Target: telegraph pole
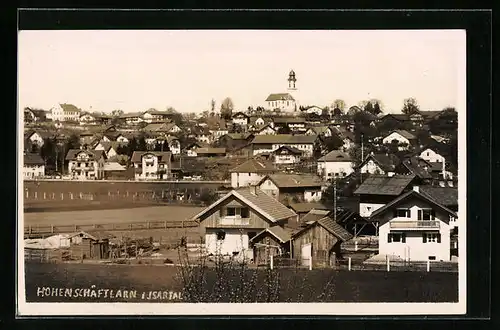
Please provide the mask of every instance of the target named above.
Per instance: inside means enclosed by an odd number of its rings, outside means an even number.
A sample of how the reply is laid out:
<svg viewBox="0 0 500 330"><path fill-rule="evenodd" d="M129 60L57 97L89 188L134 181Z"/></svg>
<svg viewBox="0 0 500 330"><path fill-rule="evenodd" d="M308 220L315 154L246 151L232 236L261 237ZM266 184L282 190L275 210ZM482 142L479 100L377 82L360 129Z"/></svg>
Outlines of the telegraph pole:
<svg viewBox="0 0 500 330"><path fill-rule="evenodd" d="M337 199L336 182L336 178L334 178L334 185L333 189L334 195L334 220L336 223L337 219Z"/></svg>

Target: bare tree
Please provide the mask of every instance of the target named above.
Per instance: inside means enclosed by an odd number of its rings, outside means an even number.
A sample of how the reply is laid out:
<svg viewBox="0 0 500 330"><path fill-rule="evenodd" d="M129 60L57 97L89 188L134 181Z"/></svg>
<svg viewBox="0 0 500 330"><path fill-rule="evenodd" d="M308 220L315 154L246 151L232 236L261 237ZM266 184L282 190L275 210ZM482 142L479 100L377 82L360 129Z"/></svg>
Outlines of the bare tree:
<svg viewBox="0 0 500 330"><path fill-rule="evenodd" d="M402 113L409 115L415 114L415 113L419 112L419 106L415 98L411 97L404 100L404 104L402 109Z"/></svg>
<svg viewBox="0 0 500 330"><path fill-rule="evenodd" d="M338 109L343 113L345 110L346 104L344 100L340 99L337 99L333 101L332 106L331 106L333 110Z"/></svg>

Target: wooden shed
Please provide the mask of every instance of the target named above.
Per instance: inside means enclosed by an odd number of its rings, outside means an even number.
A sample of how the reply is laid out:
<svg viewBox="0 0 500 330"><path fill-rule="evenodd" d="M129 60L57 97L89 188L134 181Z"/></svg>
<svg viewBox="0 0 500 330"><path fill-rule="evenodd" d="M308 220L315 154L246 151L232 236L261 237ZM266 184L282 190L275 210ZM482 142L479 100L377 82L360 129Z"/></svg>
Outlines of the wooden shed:
<svg viewBox="0 0 500 330"><path fill-rule="evenodd" d="M103 231L99 231L87 232L80 231L69 236L70 242L70 249L71 255L73 259L108 259L110 255L109 240L115 236Z"/></svg>
<svg viewBox="0 0 500 330"><path fill-rule="evenodd" d="M301 230L296 233L292 236L292 254L294 258L300 260L301 265L308 266L312 257L313 266L328 267L334 265L336 257L340 254L341 243L350 240L353 236L330 216L326 216L318 220L310 222Z"/></svg>
<svg viewBox="0 0 500 330"><path fill-rule="evenodd" d="M270 257L289 255L290 249L290 242L291 236L289 231L280 226L272 226L261 231L254 236L250 241L253 247L254 257L254 263L257 265L270 264Z"/></svg>

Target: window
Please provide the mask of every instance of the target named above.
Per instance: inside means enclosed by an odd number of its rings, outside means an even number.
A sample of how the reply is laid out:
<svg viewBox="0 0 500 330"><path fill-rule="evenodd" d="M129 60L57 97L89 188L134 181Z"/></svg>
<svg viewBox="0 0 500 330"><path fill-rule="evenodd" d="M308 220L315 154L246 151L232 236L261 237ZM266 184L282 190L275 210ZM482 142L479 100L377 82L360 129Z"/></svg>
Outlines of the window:
<svg viewBox="0 0 500 330"><path fill-rule="evenodd" d="M411 218L410 217L410 210L408 209L396 209L395 212L395 217Z"/></svg>
<svg viewBox="0 0 500 330"><path fill-rule="evenodd" d="M229 216L233 216L233 218L236 214L236 208L232 207L228 207L230 208L227 208L227 212L226 215Z"/></svg>
<svg viewBox="0 0 500 330"><path fill-rule="evenodd" d="M430 256L429 255L428 260L432 261L435 261L436 260L436 256Z"/></svg>
<svg viewBox="0 0 500 330"><path fill-rule="evenodd" d="M439 233L424 233L422 234L423 238L423 243L441 243L441 234Z"/></svg>
<svg viewBox="0 0 500 330"><path fill-rule="evenodd" d="M418 210L418 220L434 220L435 218L435 214L434 210L430 209L420 209L422 210Z"/></svg>
<svg viewBox="0 0 500 330"><path fill-rule="evenodd" d="M249 218L249 209L247 208L241 208L240 211L241 217L244 218Z"/></svg>
<svg viewBox="0 0 500 330"><path fill-rule="evenodd" d="M224 240L225 238L226 233L223 231L219 231L218 233L217 231L216 237L217 235L217 240L220 241L220 240Z"/></svg>
<svg viewBox="0 0 500 330"><path fill-rule="evenodd" d="M394 242L398 242L405 243L406 241L406 234L404 233L389 233L388 236L388 242L390 243Z"/></svg>

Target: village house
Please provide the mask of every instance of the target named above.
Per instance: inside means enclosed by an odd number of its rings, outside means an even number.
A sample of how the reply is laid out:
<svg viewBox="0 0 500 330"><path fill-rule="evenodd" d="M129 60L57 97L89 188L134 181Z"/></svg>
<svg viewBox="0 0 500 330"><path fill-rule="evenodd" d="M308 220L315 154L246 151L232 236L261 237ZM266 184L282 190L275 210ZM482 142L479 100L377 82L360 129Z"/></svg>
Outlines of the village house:
<svg viewBox="0 0 500 330"><path fill-rule="evenodd" d="M279 165L292 165L297 164L301 162L302 151L298 149L291 147L287 146L283 146L272 152L273 156L273 160L274 164Z"/></svg>
<svg viewBox="0 0 500 330"><path fill-rule="evenodd" d="M271 124L267 124L253 131L255 135L276 135L277 133L276 131Z"/></svg>
<svg viewBox="0 0 500 330"><path fill-rule="evenodd" d="M24 153L23 172L23 177L26 181L26 179L34 179L39 178L45 176L45 163L39 154L33 153Z"/></svg>
<svg viewBox="0 0 500 330"><path fill-rule="evenodd" d="M171 168L172 154L171 152L145 151L134 151L131 158L131 162L134 167L134 174L135 180L163 180L168 179L171 175Z"/></svg>
<svg viewBox="0 0 500 330"><path fill-rule="evenodd" d="M318 138L317 136L302 135L282 134L278 134L276 135L257 135L252 141L252 145L253 155L265 152L272 152L283 146L287 146L295 148L302 151L304 157L312 157L315 145L317 144Z"/></svg>
<svg viewBox="0 0 500 330"><path fill-rule="evenodd" d="M142 117L142 113L140 112L132 112L130 113L125 113L120 116L120 119L124 120L127 125L136 125L144 121Z"/></svg>
<svg viewBox="0 0 500 330"><path fill-rule="evenodd" d="M39 109L34 109L29 107L25 107L24 110L24 122L27 123L33 123L42 122L47 120L47 111Z"/></svg>
<svg viewBox="0 0 500 330"><path fill-rule="evenodd" d="M265 101L268 109L271 110L279 109L280 111L287 112L293 112L297 111L297 107L296 102L292 95L289 93L275 93L268 96Z"/></svg>
<svg viewBox="0 0 500 330"><path fill-rule="evenodd" d="M319 219L307 222L304 228L293 234L292 238L293 248L293 254L294 258L299 260L303 266L309 266L310 263L316 267L318 266L329 267L335 266L336 259L341 257L341 243L351 240L353 236L330 216L324 216Z"/></svg>
<svg viewBox="0 0 500 330"><path fill-rule="evenodd" d="M53 121L64 122L70 121L74 122L78 122L82 110L71 104L63 103L57 105L50 110L50 116Z"/></svg>
<svg viewBox="0 0 500 330"><path fill-rule="evenodd" d="M342 151L338 150L332 150L332 151L318 159L317 164L317 169L318 173L322 178L327 180L346 177L351 174L354 170L354 165L350 156L346 153Z"/></svg>
<svg viewBox="0 0 500 330"><path fill-rule="evenodd" d="M310 106L303 108L302 112L308 114L313 114L317 116L318 116L322 115L323 111L323 108L313 105L314 106Z"/></svg>
<svg viewBox="0 0 500 330"><path fill-rule="evenodd" d="M397 130L392 132L386 136L382 139L383 144L389 144L397 142L399 151L400 150L407 150L410 146L414 145L417 140L417 138L411 133L405 130Z"/></svg>
<svg viewBox="0 0 500 330"><path fill-rule="evenodd" d="M299 216L299 222L302 223L305 216L310 213L314 210L313 214L317 211L324 216L328 215L332 207L327 206L320 202L300 202L296 203L292 202L287 206L291 209ZM321 218L315 218L316 221Z"/></svg>
<svg viewBox="0 0 500 330"><path fill-rule="evenodd" d="M392 154L384 153L386 154L378 154L370 153L359 166L360 172L362 174L382 174L391 175L395 173L396 167L401 163L400 159L396 156Z"/></svg>
<svg viewBox="0 0 500 330"><path fill-rule="evenodd" d="M256 131L262 128L266 125L271 125L269 126L274 127L274 125L272 117L263 115L261 116L251 116L249 120L249 125L250 125L249 129L253 131Z"/></svg>
<svg viewBox="0 0 500 330"><path fill-rule="evenodd" d="M193 127L191 131L191 136L195 138L197 141L208 144L212 141L212 136L208 127L204 126L198 126L200 125Z"/></svg>
<svg viewBox="0 0 500 330"><path fill-rule="evenodd" d="M100 141L94 148L94 150L103 151L104 151L107 159L114 157L118 155L117 151L119 146L119 143L112 141L113 142L107 141L108 142L102 141Z"/></svg>
<svg viewBox="0 0 500 330"><path fill-rule="evenodd" d="M373 212L387 204L405 192L412 189L413 185L417 185L418 181L415 175L395 175L391 176L377 175L371 175L364 180L358 188L354 191L354 195L359 198L359 214L363 217L369 217Z"/></svg>
<svg viewBox="0 0 500 330"><path fill-rule="evenodd" d="M232 122L235 124L242 126L246 126L248 125L250 121L250 117L244 113L242 112L237 112L232 115Z"/></svg>
<svg viewBox="0 0 500 330"><path fill-rule="evenodd" d="M120 143L121 144L125 145L129 143L131 137L129 136L127 136L121 133L119 133L116 137L116 142Z"/></svg>
<svg viewBox="0 0 500 330"><path fill-rule="evenodd" d="M278 131L281 129L288 129L292 132L297 132L297 133L306 131L306 126L305 128L306 123L305 118L301 117L277 117L273 120L274 124L274 128Z"/></svg>
<svg viewBox="0 0 500 330"><path fill-rule="evenodd" d="M108 232L100 231L85 232L81 231L69 235L65 238L70 241L69 248L72 259L110 259L110 247L109 240L116 237Z"/></svg>
<svg viewBox="0 0 500 330"><path fill-rule="evenodd" d="M329 126L324 125L322 126L314 126L310 127L306 130L304 134L309 135L318 135L326 137L330 137L333 135L333 131L332 130Z"/></svg>
<svg viewBox="0 0 500 330"><path fill-rule="evenodd" d="M183 152L185 154L190 157L195 157L197 156L196 149L201 148L206 148L210 147L210 145L202 142L197 141L192 143L191 143L184 147Z"/></svg>
<svg viewBox="0 0 500 330"><path fill-rule="evenodd" d="M166 142L170 151L173 155L177 155L181 153L181 146L180 142L178 138L174 136L169 136L167 137L166 137L163 143L165 143Z"/></svg>
<svg viewBox="0 0 500 330"><path fill-rule="evenodd" d="M449 223L457 220L457 213L440 204L425 194L419 191L419 186L414 186L412 190L406 192L372 213L370 217L379 223L379 254L396 257L404 260L421 261L450 261L452 256L450 247L451 245L452 227Z"/></svg>
<svg viewBox="0 0 500 330"><path fill-rule="evenodd" d="M255 265L269 265L270 263L271 257L286 256L290 257L291 249L291 235L293 231L284 228L280 226L273 226L264 229L251 238L249 241L253 251L253 257Z"/></svg>
<svg viewBox="0 0 500 330"><path fill-rule="evenodd" d="M231 178L231 184L232 188L237 188L244 187L252 185L256 185L265 175L276 172L276 170L272 163L262 160L252 158L245 162L231 169L230 168Z"/></svg>
<svg viewBox="0 0 500 330"><path fill-rule="evenodd" d="M291 202L297 202L301 201L310 202L317 202L321 200L323 183L318 176L306 174L268 174L256 184L262 191L283 203L287 205Z"/></svg>
<svg viewBox="0 0 500 330"><path fill-rule="evenodd" d="M172 112L168 111L161 111L151 108L146 111L142 113L141 117L144 122L148 123L152 123L163 122L172 118L173 114Z"/></svg>
<svg viewBox="0 0 500 330"><path fill-rule="evenodd" d="M84 126L85 125L98 125L107 124L111 121L111 116L100 114L84 112L81 112L78 120L80 125Z"/></svg>
<svg viewBox="0 0 500 330"><path fill-rule="evenodd" d="M67 153L65 158L68 163L68 172L73 178L81 180L94 180L103 178L103 171L104 165L106 158L106 154L101 150L92 150L74 149L70 149Z"/></svg>
<svg viewBox="0 0 500 330"><path fill-rule="evenodd" d="M266 228L271 228L275 226L284 227L287 223L297 223L297 215L291 210L255 187L249 187L232 190L228 193L196 215L191 219L199 222L199 227L205 237L205 248L209 254L216 255L244 256L250 260L254 260L253 249L250 244L250 240Z"/></svg>
<svg viewBox="0 0 500 330"><path fill-rule="evenodd" d="M45 131L33 131L29 130L25 135L25 140L29 141L30 143L35 144L40 147L44 145L44 139L52 137L53 135L52 133Z"/></svg>
<svg viewBox="0 0 500 330"><path fill-rule="evenodd" d="M172 122L167 122L169 123L162 122L164 123L151 123L144 127L143 131L149 132L155 134L166 134L164 135L176 134L180 133L182 131L181 128L174 123Z"/></svg>
<svg viewBox="0 0 500 330"><path fill-rule="evenodd" d="M254 135L250 133L229 133L220 137L217 142L217 146L225 148L229 152L231 152L242 147L247 145L251 142L254 137Z"/></svg>
<svg viewBox="0 0 500 330"><path fill-rule="evenodd" d="M421 158L429 162L433 162L442 163L446 161L444 156L439 153L440 152L435 149L430 147L427 147L422 150L419 155L420 157Z"/></svg>
<svg viewBox="0 0 500 330"><path fill-rule="evenodd" d="M224 148L202 147L204 148L197 148L192 151L193 154L196 154L196 157L210 158L213 157L225 157L226 155L226 149Z"/></svg>

